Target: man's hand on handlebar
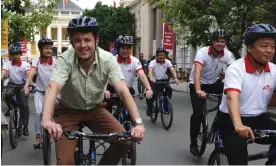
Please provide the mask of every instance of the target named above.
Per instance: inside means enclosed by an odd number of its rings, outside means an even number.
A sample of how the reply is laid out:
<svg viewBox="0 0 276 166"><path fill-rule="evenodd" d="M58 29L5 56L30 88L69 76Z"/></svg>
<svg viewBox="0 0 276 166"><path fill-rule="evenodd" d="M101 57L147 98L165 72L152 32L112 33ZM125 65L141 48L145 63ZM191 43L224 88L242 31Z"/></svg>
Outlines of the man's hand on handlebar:
<svg viewBox="0 0 276 166"><path fill-rule="evenodd" d="M199 97L202 98L206 98L206 93L205 92L201 90L197 90L196 92Z"/></svg>
<svg viewBox="0 0 276 166"><path fill-rule="evenodd" d="M243 125L244 124L236 124L238 125L234 125L235 130L238 134L239 136L243 138L247 138L251 139L252 143L253 142L255 141L255 137L253 132L251 128Z"/></svg>
<svg viewBox="0 0 276 166"><path fill-rule="evenodd" d="M180 82L179 81L176 77L174 80L174 83L177 85L179 85Z"/></svg>

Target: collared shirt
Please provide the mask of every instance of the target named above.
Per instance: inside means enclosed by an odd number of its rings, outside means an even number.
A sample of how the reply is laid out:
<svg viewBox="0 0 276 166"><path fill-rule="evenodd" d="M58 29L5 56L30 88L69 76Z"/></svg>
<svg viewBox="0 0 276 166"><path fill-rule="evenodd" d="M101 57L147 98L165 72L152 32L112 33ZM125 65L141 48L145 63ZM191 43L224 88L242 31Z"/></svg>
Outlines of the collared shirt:
<svg viewBox="0 0 276 166"><path fill-rule="evenodd" d="M173 67L173 66L170 60L166 59L165 58L164 62L158 63L156 59L155 59L151 61L149 65L150 66L148 67L153 69L153 76L158 80L162 79L166 79L166 72L168 68Z"/></svg>
<svg viewBox="0 0 276 166"><path fill-rule="evenodd" d="M63 85L58 101L62 104L70 108L80 110L87 111L91 111L99 104L103 102L104 96L104 87L107 80L112 84L124 79L124 78L121 72L119 64L115 61L112 54L98 47L97 51L95 51L95 56L94 61L89 70L87 74L86 73L79 63L77 58L75 55L75 51L73 47L64 52L55 62L53 73L50 80L56 81Z"/></svg>
<svg viewBox="0 0 276 166"><path fill-rule="evenodd" d="M115 56L114 56L116 61L118 62L121 68L121 72L123 73L125 81L128 87L129 88L133 87L135 81L136 75L136 73L140 70L142 70L142 68L141 64L138 59L132 56L129 56L125 63L123 63L121 58L119 58L121 57L117 55Z"/></svg>
<svg viewBox="0 0 276 166"><path fill-rule="evenodd" d="M36 90L43 91L45 91L47 89L48 83L52 74L55 59L52 57L51 56L48 62L49 63L44 62L41 58L37 57L39 58L34 58L32 61L32 68L36 68L37 70Z"/></svg>
<svg viewBox="0 0 276 166"><path fill-rule="evenodd" d="M239 97L240 111L241 116L244 117L257 116L261 114L266 112L267 108L273 94L273 92L276 88L276 65L270 62L266 64L262 73L257 72L249 60L248 56L244 57L246 58L242 58L236 61L231 65L227 69L225 75L224 88L224 92L235 91L240 93ZM229 113L227 102L227 97L224 93L220 107L220 111L225 113Z"/></svg>
<svg viewBox="0 0 276 166"><path fill-rule="evenodd" d="M193 64L190 76L190 83L194 84L194 73L195 63L202 65L201 78L201 84L211 84L215 83L220 72L222 72L226 64L228 66L235 61L235 59L233 55L230 51L225 48L224 49L221 54L221 55L215 57L212 52L212 50L211 46L207 47L204 47L198 50L196 56L194 60L194 64Z"/></svg>
<svg viewBox="0 0 276 166"><path fill-rule="evenodd" d="M9 74L9 82L16 84L21 84L25 83L26 79L27 79L26 74L27 71L30 70L30 64L24 61L21 60L16 63L15 63L11 61L6 62L3 67L2 70L6 70Z"/></svg>

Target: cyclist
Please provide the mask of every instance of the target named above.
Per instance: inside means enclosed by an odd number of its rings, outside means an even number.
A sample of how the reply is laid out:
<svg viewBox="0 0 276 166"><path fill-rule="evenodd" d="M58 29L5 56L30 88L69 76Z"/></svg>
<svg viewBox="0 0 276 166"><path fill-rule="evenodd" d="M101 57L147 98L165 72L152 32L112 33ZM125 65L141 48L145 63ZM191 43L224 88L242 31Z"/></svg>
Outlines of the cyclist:
<svg viewBox="0 0 276 166"><path fill-rule="evenodd" d="M272 120L267 113L267 106L272 96L273 92L276 88L276 65L271 63L270 62L275 53L275 49L276 29L272 26L268 24L256 24L258 25L253 25L247 28L244 33L244 38L247 49L247 54L245 57L238 60L228 67L225 74L224 89L224 93L220 108L219 106L220 113L218 121L218 125L227 157L230 165L246 165L248 162L247 141L249 138L254 141L254 135L251 129L265 129L276 130L276 121ZM274 140L267 140L261 143L274 144L270 147L276 148L275 137ZM266 164L271 164L276 158L275 154L271 156Z"/></svg>
<svg viewBox="0 0 276 166"><path fill-rule="evenodd" d="M134 95L135 91L133 87L135 81L136 75L137 74L141 80L143 84L144 87L146 87L146 96L147 98L151 98L153 93L150 87L150 85L146 76L144 72L141 64L138 59L133 56L130 55L131 47L133 43L132 37L126 36L119 36L116 41L116 48L118 51L118 55L114 56L115 60L119 63L120 67L125 79L127 86L128 87L131 94ZM106 98L110 98L110 92L114 94L115 91L112 85L108 84L107 87L107 91L105 92L106 96ZM112 105L113 105L115 101L111 99L108 102L108 109L111 113L112 109Z"/></svg>
<svg viewBox="0 0 276 166"><path fill-rule="evenodd" d="M170 71L176 84L178 85L179 84L179 80L177 79L177 75L175 71L171 62L167 59L165 59L165 58L167 51L163 48L161 47L156 50L156 59L152 60L149 65L149 77L151 84L151 86L154 91L154 95L155 97L159 89L156 87L155 86L156 81L159 80L164 80L168 81L168 78L166 74L167 69L170 69ZM151 99L147 99L147 113L146 111L147 116L150 116L152 112L152 110L154 98L149 98ZM165 88L165 93L170 94L172 94L172 90L171 87L167 85ZM171 95L169 97L171 100Z"/></svg>
<svg viewBox="0 0 276 166"><path fill-rule="evenodd" d="M226 31L222 29L216 29L212 34L212 42L211 46L201 48L197 52L192 69L190 75L189 87L190 91L190 96L193 109L193 113L190 120L190 138L191 142L190 147L190 152L195 156L199 156L199 151L197 143L197 137L200 129L200 125L202 120L202 115L203 103L206 102L206 92L209 93L221 94L223 91L223 83L218 79L219 75L222 71L225 65L230 65L235 60L232 53L225 48L225 46L228 40L228 35Z"/></svg>
<svg viewBox="0 0 276 166"><path fill-rule="evenodd" d="M25 82L26 78L29 74L30 66L27 62L21 60L21 54L22 56L21 47L19 43L12 43L9 47L9 54L12 60L5 63L4 64L1 74L1 78L3 81L3 79L8 73L9 77L8 75L9 80L8 85L16 85L15 89L7 87L7 92L10 91L10 92L14 91L16 93L7 94L6 100L8 105L11 109L10 105L12 101L13 94L15 94L16 95L18 108L20 109L20 120L19 135L20 137L22 133L24 136L28 136L29 134L28 128L29 118L28 96L25 95L22 89L23 89Z"/></svg>
<svg viewBox="0 0 276 166"><path fill-rule="evenodd" d="M149 61L145 60L144 57L143 53L140 53L139 56L139 60L142 66L144 72L147 77L148 74L148 69ZM138 85L137 85L140 96L140 99L143 99L143 97L145 89L143 85L142 86L142 82L141 79L138 79Z"/></svg>
<svg viewBox="0 0 276 166"><path fill-rule="evenodd" d="M32 59L32 63L30 73L27 79L26 83L24 87L24 91L25 95L28 95L29 91L29 86L32 81L35 74L37 73L36 86L36 91L34 95L35 115L35 126L36 140L34 145L34 149L40 149L40 141L41 127L42 107L45 91L46 89L51 76L54 65L55 60L52 55L53 42L51 39L45 38L41 38L38 43L38 47L40 52L40 57Z"/></svg>
<svg viewBox="0 0 276 166"><path fill-rule="evenodd" d="M107 133L124 131L124 129L114 117L101 105L104 98L104 87L108 79L114 87L121 100L123 101L131 117L135 123L135 127L131 131L131 135L134 140L140 141L143 139L145 130L136 105L127 87L119 65L113 58L112 54L98 47L98 43L96 40L99 34L99 26L95 18L91 17L81 16L70 21L67 28L71 43L73 47L64 52L55 62L53 73L50 79L45 95L43 106L43 110L42 125L55 140L57 140L55 145L56 149L56 156L57 164L70 165L74 165L74 151L77 145L77 141L60 139L62 134L63 128L71 130L78 130L81 123L84 123L88 128L94 132ZM99 164L106 165L113 165L117 164L130 147L130 141L116 141L110 145L108 149L104 154ZM59 92L58 103L55 108L56 98ZM55 122L52 121L53 109Z"/></svg>

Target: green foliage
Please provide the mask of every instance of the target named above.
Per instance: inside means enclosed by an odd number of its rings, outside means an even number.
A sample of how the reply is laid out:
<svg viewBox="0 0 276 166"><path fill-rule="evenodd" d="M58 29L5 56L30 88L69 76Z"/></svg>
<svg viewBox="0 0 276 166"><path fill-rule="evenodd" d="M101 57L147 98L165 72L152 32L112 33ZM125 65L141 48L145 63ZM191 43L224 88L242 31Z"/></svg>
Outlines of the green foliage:
<svg viewBox="0 0 276 166"><path fill-rule="evenodd" d="M272 0L169 0L166 2L163 0L148 0L151 4L161 9L165 14L166 19L170 23L175 24L175 27L180 27L177 33L187 40L187 44L191 44L194 46L206 45L210 44L210 35L214 28L223 28L228 31L231 36L231 40L228 46L231 51L235 54L236 58L239 58L240 56L238 52L242 47L243 42L242 37L244 30L250 25L254 23L266 23L270 20L266 20L266 16L272 14L268 7L275 5L276 2ZM181 28L185 27L184 29L188 31L187 33ZM274 15L275 18L275 12Z"/></svg>
<svg viewBox="0 0 276 166"><path fill-rule="evenodd" d="M83 15L88 16L90 16L96 18L100 26L100 37L99 46L104 49L109 50L109 42L114 42L119 35L134 35L133 27L135 20L135 15L130 12L130 8L129 7L123 8L125 7L119 7L115 8L111 6L104 5L100 2L98 2L95 6L95 8L91 10L85 10Z"/></svg>
<svg viewBox="0 0 276 166"><path fill-rule="evenodd" d="M39 30L46 27L52 22L53 18L53 13L56 5L59 0L37 0L39 1L35 2L32 0L4 0L2 7L1 5L2 14L2 18L8 18L9 28L9 44L10 42L22 40L26 35L28 41L33 41L34 39L34 35L39 33Z"/></svg>

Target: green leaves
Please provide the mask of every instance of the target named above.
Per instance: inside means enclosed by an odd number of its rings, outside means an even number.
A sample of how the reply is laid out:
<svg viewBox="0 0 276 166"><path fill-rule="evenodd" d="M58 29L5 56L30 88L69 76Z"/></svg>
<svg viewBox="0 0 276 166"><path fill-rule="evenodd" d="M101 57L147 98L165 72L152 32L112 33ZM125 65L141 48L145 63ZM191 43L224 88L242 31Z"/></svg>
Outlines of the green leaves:
<svg viewBox="0 0 276 166"><path fill-rule="evenodd" d="M210 44L210 32L212 32L214 28L223 28L228 31L231 35L231 45L227 45L233 50L231 50L236 56L238 59L240 56L238 52L242 46L242 35L245 29L250 25L254 23L267 23L268 21L266 17L275 18L276 14L272 14L272 10L269 10L270 7L275 5L276 2L272 0L168 0L166 4L164 0L148 0L152 5L158 7L163 11L166 18L165 19L174 24L176 28L179 27L178 29L185 29L192 32L183 32L183 30L176 31L176 35L182 37L187 43L196 46L205 45ZM190 28L183 28L188 27Z"/></svg>
<svg viewBox="0 0 276 166"><path fill-rule="evenodd" d="M28 41L30 41L34 40L34 35L38 33L39 29L47 27L52 21L53 17L53 13L58 0L39 0L35 2L30 0L5 0L2 6L2 12L4 12L3 17L7 17L9 22L9 43L16 41L22 40L25 36L27 37Z"/></svg>
<svg viewBox="0 0 276 166"><path fill-rule="evenodd" d="M108 50L109 48L109 42L114 42L119 35L134 35L133 27L135 20L134 14L130 13L130 8L119 7L115 8L111 6L104 5L100 2L98 2L95 6L95 8L91 10L85 10L83 15L90 16L96 18L99 23L100 27L100 37L99 46L104 49Z"/></svg>

